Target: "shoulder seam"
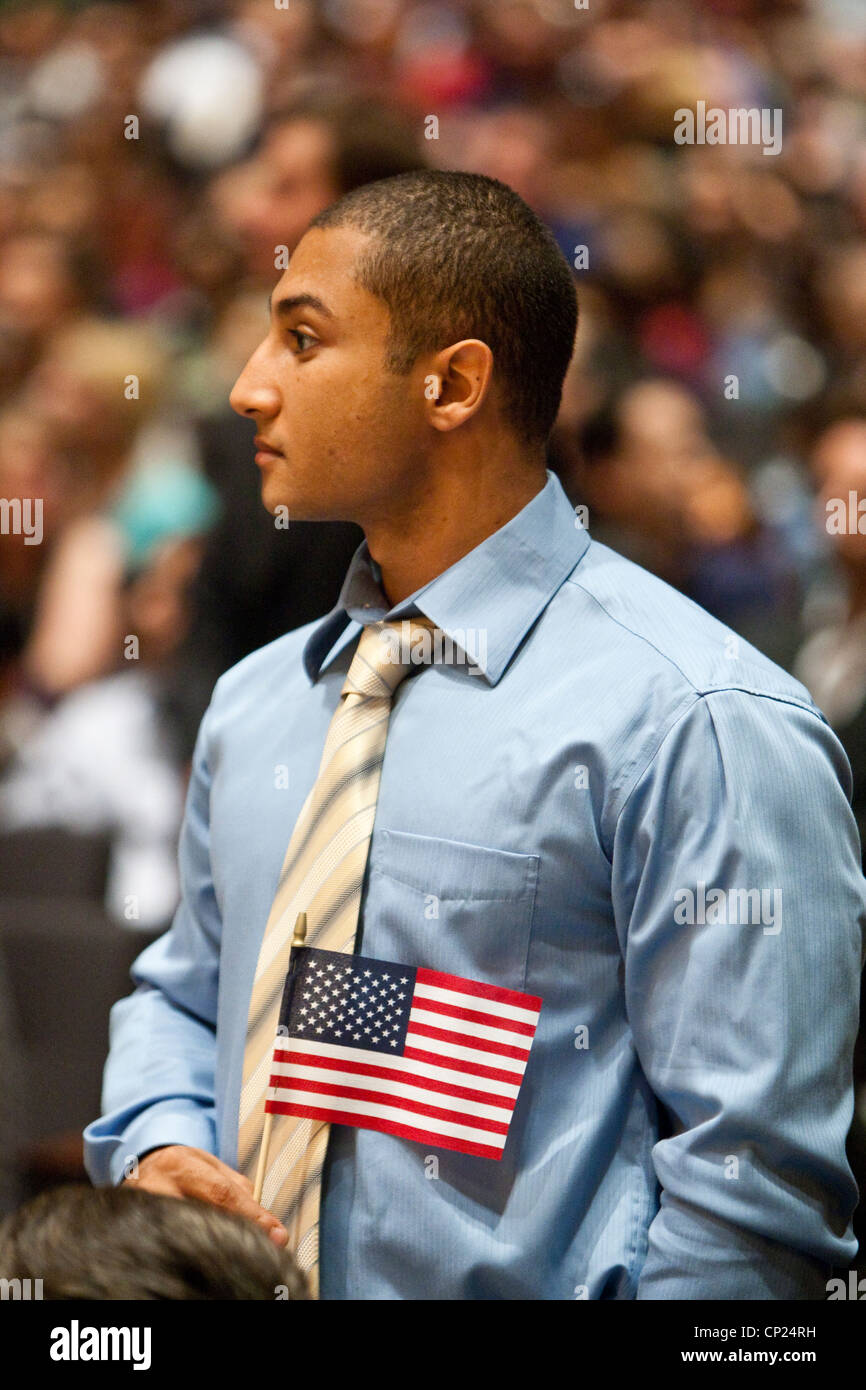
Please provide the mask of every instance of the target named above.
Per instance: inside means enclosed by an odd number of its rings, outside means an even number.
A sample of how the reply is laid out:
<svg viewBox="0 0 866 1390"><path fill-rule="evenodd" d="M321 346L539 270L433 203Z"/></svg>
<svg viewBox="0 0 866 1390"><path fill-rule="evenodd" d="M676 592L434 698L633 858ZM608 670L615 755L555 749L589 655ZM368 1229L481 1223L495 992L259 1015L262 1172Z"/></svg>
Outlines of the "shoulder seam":
<svg viewBox="0 0 866 1390"><path fill-rule="evenodd" d="M706 702L709 696L731 693L746 694L757 698L768 699L797 708L810 715L829 728L827 720L816 706L806 704L795 698L788 698L741 686L725 686L696 692L696 698L685 708L680 711L665 730L652 754L647 760L642 768L635 776L616 815L614 835L630 799L661 751L668 738L685 716L695 710L699 703ZM706 707L711 723L715 724L708 703Z"/></svg>
<svg viewBox="0 0 866 1390"><path fill-rule="evenodd" d="M582 583L580 578L572 577L573 573L567 577L566 582L579 588L584 595L597 605L609 620L647 645L678 672L689 687L697 693L697 689L693 683L686 674L672 658L662 651L647 637L631 628L620 619L610 612L603 602Z"/></svg>
<svg viewBox="0 0 866 1390"><path fill-rule="evenodd" d="M731 683L703 686L697 685L682 669L675 660L642 633L638 632L612 613L608 607L578 579L569 575L566 582L574 585L602 611L609 620L634 637L647 645L663 660L679 673L688 688L698 696L729 691L738 691L791 704L824 718L813 702L807 702L793 692L787 694L773 691L760 687ZM719 624L735 637L736 633L724 624ZM687 596L680 595L689 602Z"/></svg>

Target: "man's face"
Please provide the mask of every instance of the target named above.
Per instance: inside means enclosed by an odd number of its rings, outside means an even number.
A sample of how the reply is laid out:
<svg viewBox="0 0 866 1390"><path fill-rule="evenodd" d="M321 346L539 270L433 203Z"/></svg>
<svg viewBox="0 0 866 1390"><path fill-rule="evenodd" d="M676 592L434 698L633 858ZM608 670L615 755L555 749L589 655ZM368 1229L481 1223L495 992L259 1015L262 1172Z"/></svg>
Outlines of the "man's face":
<svg viewBox="0 0 866 1390"><path fill-rule="evenodd" d="M262 499L269 512L286 505L290 519L343 519L364 525L366 517L384 517L423 485L425 446L430 447L424 412L424 362L420 359L406 377L388 373L383 363L390 321L387 305L354 283L350 274L356 257L369 238L352 228L312 228L302 239L272 294L271 328L235 383L230 398L234 410L257 421L256 461L263 477Z"/></svg>

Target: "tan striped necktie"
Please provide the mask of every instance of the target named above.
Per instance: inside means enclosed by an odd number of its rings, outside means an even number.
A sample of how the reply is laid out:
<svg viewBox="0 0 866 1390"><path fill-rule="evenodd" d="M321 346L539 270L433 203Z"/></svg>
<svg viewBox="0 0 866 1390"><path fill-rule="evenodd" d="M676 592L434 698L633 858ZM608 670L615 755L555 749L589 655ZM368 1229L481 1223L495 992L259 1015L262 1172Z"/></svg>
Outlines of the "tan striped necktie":
<svg viewBox="0 0 866 1390"><path fill-rule="evenodd" d="M411 657L414 635L434 626L427 618L367 625L362 633L328 731L318 775L302 809L288 847L261 946L250 1003L239 1114L238 1167L253 1179L264 1125L264 1107L282 991L287 971L294 925L299 911L307 912L307 946L350 953L354 948L365 868L374 821L393 693L412 668ZM289 1233L288 1245L307 1274L315 1297L318 1292L318 1226L322 1169L330 1127L327 1122L275 1114L261 1203L281 1219Z"/></svg>

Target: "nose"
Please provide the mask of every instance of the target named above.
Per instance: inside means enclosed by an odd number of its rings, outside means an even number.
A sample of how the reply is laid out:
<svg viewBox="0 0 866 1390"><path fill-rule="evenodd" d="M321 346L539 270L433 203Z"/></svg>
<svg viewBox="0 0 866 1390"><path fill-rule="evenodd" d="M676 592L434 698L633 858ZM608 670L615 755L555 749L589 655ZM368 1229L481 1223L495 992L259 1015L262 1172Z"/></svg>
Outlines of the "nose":
<svg viewBox="0 0 866 1390"><path fill-rule="evenodd" d="M278 414L281 402L279 392L267 373L262 357L264 342L249 359L233 386L229 398L232 408L239 414L246 417L272 419Z"/></svg>

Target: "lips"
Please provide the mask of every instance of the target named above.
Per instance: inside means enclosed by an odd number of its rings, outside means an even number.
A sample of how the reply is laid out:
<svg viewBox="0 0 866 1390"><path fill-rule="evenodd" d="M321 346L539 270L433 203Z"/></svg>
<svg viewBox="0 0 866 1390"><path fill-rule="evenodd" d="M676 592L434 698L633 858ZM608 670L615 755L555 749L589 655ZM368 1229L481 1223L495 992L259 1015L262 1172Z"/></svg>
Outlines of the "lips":
<svg viewBox="0 0 866 1390"><path fill-rule="evenodd" d="M256 436L254 442L257 451L255 455L255 461L257 465L264 466L271 464L276 460L284 457L281 451L274 446L270 444L261 436Z"/></svg>

